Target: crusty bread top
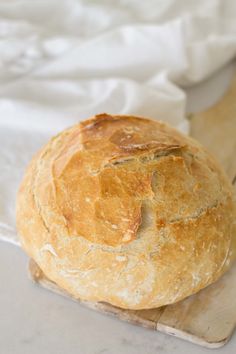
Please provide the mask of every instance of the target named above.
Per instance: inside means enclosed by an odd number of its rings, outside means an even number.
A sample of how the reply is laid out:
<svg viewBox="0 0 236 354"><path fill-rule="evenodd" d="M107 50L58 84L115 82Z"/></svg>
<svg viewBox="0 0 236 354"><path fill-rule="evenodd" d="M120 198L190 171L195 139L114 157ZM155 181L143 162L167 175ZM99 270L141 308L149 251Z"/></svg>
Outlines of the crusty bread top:
<svg viewBox="0 0 236 354"><path fill-rule="evenodd" d="M152 188L153 171L155 170L155 162L160 156L175 152L184 146L180 137L172 135L165 125L159 124L157 129L157 122L131 117L115 117L104 114L98 116L94 119L88 120L81 124L65 137L63 147L60 151L56 151L56 157L52 169L54 177L54 182L59 191L57 201L58 205L66 219L68 229L70 234L78 234L95 243L116 246L124 244L137 238L137 231L141 224L141 209L143 201L154 198L154 192ZM65 203L66 199L71 202Z"/></svg>
<svg viewBox="0 0 236 354"><path fill-rule="evenodd" d="M48 277L76 296L89 300L106 301L121 307L132 308L147 308L159 306L176 301L199 290L219 277L230 262L234 208L231 185L218 165L202 146L192 139L183 135L164 123L136 117L100 114L63 132L49 142L33 160L27 172L18 195L17 212L17 223L23 246L39 265Z"/></svg>

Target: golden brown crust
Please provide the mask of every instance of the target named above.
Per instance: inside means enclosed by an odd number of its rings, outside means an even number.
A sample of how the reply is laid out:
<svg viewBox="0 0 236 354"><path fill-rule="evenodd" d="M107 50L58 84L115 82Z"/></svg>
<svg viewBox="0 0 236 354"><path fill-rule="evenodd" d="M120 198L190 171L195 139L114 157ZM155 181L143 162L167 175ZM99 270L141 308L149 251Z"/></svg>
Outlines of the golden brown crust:
<svg viewBox="0 0 236 354"><path fill-rule="evenodd" d="M192 294L216 280L227 268L230 262L233 231L234 205L230 183L214 159L194 140L184 136L164 123L136 117L101 114L79 124L63 132L51 140L31 162L19 191L17 203L17 224L23 247L50 279L77 297L92 301L105 301L120 307L133 309L152 308L178 301L187 296Z"/></svg>

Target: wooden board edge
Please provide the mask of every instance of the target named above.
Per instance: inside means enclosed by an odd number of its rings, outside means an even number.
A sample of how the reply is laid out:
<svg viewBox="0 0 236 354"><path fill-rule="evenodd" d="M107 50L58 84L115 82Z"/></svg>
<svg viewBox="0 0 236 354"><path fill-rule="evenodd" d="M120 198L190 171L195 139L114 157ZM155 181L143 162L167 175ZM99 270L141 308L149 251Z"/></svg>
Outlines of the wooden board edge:
<svg viewBox="0 0 236 354"><path fill-rule="evenodd" d="M157 322L152 321L147 319L140 320L139 316L134 314L138 311L132 312L132 318L127 311L113 306L109 304L105 303L95 303L83 301L75 298L59 287L54 283L46 278L43 273L34 260L30 259L28 266L28 271L30 279L35 283L41 286L46 289L76 302L101 313L111 315L123 321L128 322L132 324L137 325L179 338L190 342L206 348L213 349L219 348L223 346L227 343L231 336L233 332L225 338L223 338L216 342L211 342L206 339L197 337L193 334L167 325L160 322L162 315L166 309L164 308Z"/></svg>
<svg viewBox="0 0 236 354"><path fill-rule="evenodd" d="M180 339L183 339L190 342L209 349L215 349L223 347L229 340L231 337L233 332L228 336L216 342L212 342L205 340L207 339L200 338L192 334L185 331L181 331L181 330L176 328L170 327L168 325L157 322L157 327L156 329L161 332L169 335L174 336Z"/></svg>
<svg viewBox="0 0 236 354"><path fill-rule="evenodd" d="M78 299L69 294L47 278L43 273L36 263L35 263L33 259L30 259L28 265L28 274L30 279L35 283L50 291L74 301L85 306L89 308L97 311L104 314L108 314L116 317L123 321L131 323L135 325L141 325L141 326L149 329L156 330L156 322L147 319L143 319L140 322L140 318L132 312L132 320L126 310L121 309L111 305L107 303L100 302L89 302Z"/></svg>

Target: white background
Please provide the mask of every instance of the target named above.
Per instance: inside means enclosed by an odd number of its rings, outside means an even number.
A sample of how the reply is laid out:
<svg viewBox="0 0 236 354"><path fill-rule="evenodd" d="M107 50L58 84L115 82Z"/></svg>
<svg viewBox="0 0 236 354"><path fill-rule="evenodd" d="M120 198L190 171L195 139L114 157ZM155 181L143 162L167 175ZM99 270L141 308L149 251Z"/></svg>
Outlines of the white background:
<svg viewBox="0 0 236 354"><path fill-rule="evenodd" d="M227 87L233 72L233 64L221 69L236 55L236 0L54 0L0 0L0 236L13 241L15 236L15 194L25 166L34 152L50 135L79 120L100 112L137 114L167 120L180 129L187 131L188 126L185 117L185 93L180 87L188 88L187 110L191 112L204 109L215 102ZM2 242L0 246L0 354L126 354L187 353L202 354L210 351L172 337L133 326L93 311L34 286L27 278L27 258L19 248ZM230 343L218 352L226 354L236 353L236 336ZM198 86L190 87L215 74L212 78Z"/></svg>

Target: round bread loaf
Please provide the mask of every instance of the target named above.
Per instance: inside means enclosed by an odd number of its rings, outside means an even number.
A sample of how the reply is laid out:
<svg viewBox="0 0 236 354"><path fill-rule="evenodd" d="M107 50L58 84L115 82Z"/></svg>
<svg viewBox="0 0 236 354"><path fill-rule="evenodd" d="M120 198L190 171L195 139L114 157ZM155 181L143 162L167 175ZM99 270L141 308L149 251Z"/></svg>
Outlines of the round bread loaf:
<svg viewBox="0 0 236 354"><path fill-rule="evenodd" d="M178 301L198 291L218 279L229 266L232 258L233 226L235 212L232 188L225 174L210 154L197 142L162 122L130 116L116 116L101 114L72 127L53 138L34 158L28 168L20 188L17 201L17 225L23 248L36 262L47 277L74 296L83 300L107 302L122 308L135 309L144 309L157 307Z"/></svg>

